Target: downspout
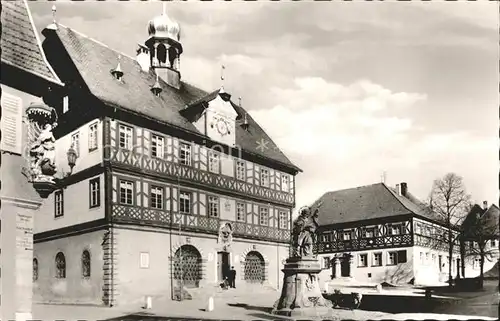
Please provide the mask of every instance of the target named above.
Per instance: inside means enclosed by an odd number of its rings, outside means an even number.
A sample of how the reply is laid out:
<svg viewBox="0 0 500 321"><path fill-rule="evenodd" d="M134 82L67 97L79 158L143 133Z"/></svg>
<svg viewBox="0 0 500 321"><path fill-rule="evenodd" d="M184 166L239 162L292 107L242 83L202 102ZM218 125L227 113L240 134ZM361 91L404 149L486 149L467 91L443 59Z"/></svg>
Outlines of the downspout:
<svg viewBox="0 0 500 321"><path fill-rule="evenodd" d="M169 235L170 251L170 256L171 286L171 299L174 300L174 261L173 263L174 257L172 243L173 222L173 189L170 185L170 231Z"/></svg>

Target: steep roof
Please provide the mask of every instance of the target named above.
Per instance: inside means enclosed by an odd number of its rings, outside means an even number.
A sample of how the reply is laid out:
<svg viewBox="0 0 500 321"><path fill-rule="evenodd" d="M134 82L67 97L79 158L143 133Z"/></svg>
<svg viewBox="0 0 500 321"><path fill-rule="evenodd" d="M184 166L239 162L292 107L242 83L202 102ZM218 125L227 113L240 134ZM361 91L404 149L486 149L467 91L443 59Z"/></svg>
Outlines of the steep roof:
<svg viewBox="0 0 500 321"><path fill-rule="evenodd" d="M323 203L319 211L318 223L321 225L327 225L367 220L403 215L412 214L436 221L436 217L429 213L422 202L415 202L416 198L407 192L407 197L399 195L393 188L389 187L383 183L379 183L370 185L335 191L327 192L314 203L313 207L321 202Z"/></svg>
<svg viewBox="0 0 500 321"><path fill-rule="evenodd" d="M1 62L31 73L52 82L60 84L60 80L49 65L45 57L28 7L27 2L23 1L2 1L1 19L2 25L1 48Z"/></svg>
<svg viewBox="0 0 500 321"><path fill-rule="evenodd" d="M496 235L500 234L499 226L500 214L500 209L493 203L489 208L485 209L476 204L470 210L462 224L462 229L465 233L466 237L470 236L473 237L474 235L473 228L475 224L477 218L475 217L479 216L481 226L484 228L481 233L486 233Z"/></svg>
<svg viewBox="0 0 500 321"><path fill-rule="evenodd" d="M105 45L74 30L59 24L56 32L64 47L92 94L105 103L112 106L150 117L167 124L198 135L202 135L193 124L181 115L181 111L188 105L205 100L219 91L210 93L182 81L180 89L173 88L160 79L160 85L163 90L158 98L149 91L156 79L155 71L143 72L135 59L114 50ZM278 149L276 145L255 121L248 117L250 128L247 132L238 125L236 131L236 145L247 151L262 157L267 158L296 170L300 170ZM119 54L121 55L120 64L124 74L121 82L115 80L109 72L117 66ZM267 140L269 149L259 149L257 142L263 139ZM236 106L238 113L247 113L240 107ZM43 32L50 32L46 28Z"/></svg>

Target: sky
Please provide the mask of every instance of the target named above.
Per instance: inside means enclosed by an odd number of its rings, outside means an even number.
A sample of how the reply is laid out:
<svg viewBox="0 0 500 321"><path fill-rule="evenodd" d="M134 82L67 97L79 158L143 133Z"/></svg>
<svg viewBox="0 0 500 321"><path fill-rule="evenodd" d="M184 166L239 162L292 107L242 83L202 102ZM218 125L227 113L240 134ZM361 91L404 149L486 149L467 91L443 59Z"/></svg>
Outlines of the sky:
<svg viewBox="0 0 500 321"><path fill-rule="evenodd" d="M242 104L294 164L304 170L296 178L296 207L311 204L325 192L379 183L385 174L385 183L392 186L405 181L411 193L422 199L427 198L434 180L452 171L463 177L468 192L476 203L498 203L499 154L497 150L499 133L499 27L498 4L492 1L460 2L174 2L166 3L166 13L181 26L184 52L181 57L182 79L210 92L221 86L221 65L225 65L224 88L235 97L242 96ZM147 39L147 22L162 12L161 2L57 2L56 21L133 57L138 45ZM52 21L52 2L30 2L33 18L39 32Z"/></svg>

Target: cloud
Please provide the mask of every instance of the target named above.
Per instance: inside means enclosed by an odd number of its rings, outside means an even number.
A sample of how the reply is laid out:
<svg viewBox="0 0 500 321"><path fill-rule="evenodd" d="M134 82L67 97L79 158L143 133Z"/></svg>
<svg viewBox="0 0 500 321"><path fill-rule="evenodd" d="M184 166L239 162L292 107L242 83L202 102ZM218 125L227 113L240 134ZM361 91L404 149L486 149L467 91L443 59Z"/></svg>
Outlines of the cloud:
<svg viewBox="0 0 500 321"><path fill-rule="evenodd" d="M310 203L327 191L353 187L380 182L380 177L383 171L388 171L393 185L402 181L406 181L418 197L425 198L433 180L450 171L465 174L466 181L474 182L473 169L462 161L478 153L488 154L494 147L493 140L462 130L441 133L427 130L410 117L396 116L402 108L406 110L416 108L427 99L426 93L395 92L369 80L363 79L348 85L333 83L317 77L296 78L293 86L285 88L272 88L273 95L284 103L269 109L249 111L253 118L266 129L269 135L292 160L305 171L298 176L297 202L299 206ZM487 173L489 169L478 169L481 175ZM481 188L475 183L474 189Z"/></svg>

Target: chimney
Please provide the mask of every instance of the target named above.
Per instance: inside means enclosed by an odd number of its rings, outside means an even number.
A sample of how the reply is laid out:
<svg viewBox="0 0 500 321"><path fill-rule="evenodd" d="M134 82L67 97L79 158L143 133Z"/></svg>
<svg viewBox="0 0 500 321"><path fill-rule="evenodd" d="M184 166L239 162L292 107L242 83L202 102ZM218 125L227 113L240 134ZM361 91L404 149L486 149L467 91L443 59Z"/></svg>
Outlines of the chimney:
<svg viewBox="0 0 500 321"><path fill-rule="evenodd" d="M177 89L180 89L181 86L180 75L179 71L175 70L171 68L154 68L156 74L168 85Z"/></svg>
<svg viewBox="0 0 500 321"><path fill-rule="evenodd" d="M483 209L486 210L488 209L488 202L487 201L483 201Z"/></svg>
<svg viewBox="0 0 500 321"><path fill-rule="evenodd" d="M406 197L408 189L407 187L407 183L406 182L402 182L401 184L400 182L401 195L405 197Z"/></svg>
<svg viewBox="0 0 500 321"><path fill-rule="evenodd" d="M396 188L397 194L401 196L401 191L400 184L396 184Z"/></svg>
<svg viewBox="0 0 500 321"><path fill-rule="evenodd" d="M150 68L150 59L149 50L146 46L139 44L138 43L138 48L136 51L136 60L139 64L143 72L148 72Z"/></svg>

